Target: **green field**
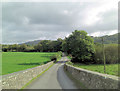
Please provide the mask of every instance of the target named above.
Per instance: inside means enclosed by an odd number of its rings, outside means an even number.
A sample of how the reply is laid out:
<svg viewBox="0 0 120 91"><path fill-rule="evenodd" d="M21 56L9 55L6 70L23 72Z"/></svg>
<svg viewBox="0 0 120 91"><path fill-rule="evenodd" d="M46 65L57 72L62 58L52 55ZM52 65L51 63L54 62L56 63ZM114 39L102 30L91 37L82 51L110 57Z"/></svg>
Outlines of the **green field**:
<svg viewBox="0 0 120 91"><path fill-rule="evenodd" d="M98 72L100 73L104 73L104 65L100 64L94 64L88 65L76 63L77 64L73 64L70 62L68 62L68 64L73 65L73 66L85 69ZM114 75L118 76L118 64L106 64L106 74L113 75Z"/></svg>
<svg viewBox="0 0 120 91"><path fill-rule="evenodd" d="M37 66L44 64L50 61L50 57L56 54L55 52L50 53L46 52L3 52L2 55L2 75L3 75L19 71L23 70Z"/></svg>

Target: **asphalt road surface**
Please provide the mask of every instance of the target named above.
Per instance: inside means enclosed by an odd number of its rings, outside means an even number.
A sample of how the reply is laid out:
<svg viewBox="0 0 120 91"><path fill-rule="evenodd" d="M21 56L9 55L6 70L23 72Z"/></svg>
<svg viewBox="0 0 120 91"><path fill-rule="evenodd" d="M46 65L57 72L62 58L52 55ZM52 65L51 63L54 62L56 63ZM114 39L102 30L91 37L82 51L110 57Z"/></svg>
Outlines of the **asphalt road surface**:
<svg viewBox="0 0 120 91"><path fill-rule="evenodd" d="M67 59L67 57L62 57L60 61L57 61L59 62L55 64L48 70L43 74L32 82L32 83L28 85L25 89L78 89L73 80L72 80L68 77L64 71L63 66L65 62Z"/></svg>

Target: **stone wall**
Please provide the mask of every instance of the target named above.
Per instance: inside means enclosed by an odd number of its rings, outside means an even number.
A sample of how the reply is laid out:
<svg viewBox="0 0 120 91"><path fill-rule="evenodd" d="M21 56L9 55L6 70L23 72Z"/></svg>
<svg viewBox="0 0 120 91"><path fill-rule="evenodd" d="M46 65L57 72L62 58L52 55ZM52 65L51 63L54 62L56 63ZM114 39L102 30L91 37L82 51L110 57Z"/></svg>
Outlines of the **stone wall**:
<svg viewBox="0 0 120 91"><path fill-rule="evenodd" d="M119 87L118 83L120 83L120 78L116 76L109 75L96 72L90 71L83 69L71 66L71 65L66 64L65 63L64 68L68 73L69 71L69 74L71 74L73 78L74 78L84 85L86 87L84 88L91 89L118 89Z"/></svg>
<svg viewBox="0 0 120 91"><path fill-rule="evenodd" d="M32 68L22 71L16 72L11 74L5 75L2 76L2 89L20 89L27 83L35 77L45 70L51 65L53 64L53 60L52 62L50 62L46 64Z"/></svg>

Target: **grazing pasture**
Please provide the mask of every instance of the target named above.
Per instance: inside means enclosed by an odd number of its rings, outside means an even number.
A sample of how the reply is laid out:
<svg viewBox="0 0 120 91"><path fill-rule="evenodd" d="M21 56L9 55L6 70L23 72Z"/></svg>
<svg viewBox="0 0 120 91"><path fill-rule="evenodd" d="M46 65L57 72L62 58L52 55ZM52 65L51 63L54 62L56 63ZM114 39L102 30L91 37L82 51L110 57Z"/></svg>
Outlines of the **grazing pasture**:
<svg viewBox="0 0 120 91"><path fill-rule="evenodd" d="M56 52L49 52L51 53L47 52L3 52L2 55L2 75L3 75L19 71L34 67L44 64L50 61L51 61L51 56L55 55L58 53Z"/></svg>

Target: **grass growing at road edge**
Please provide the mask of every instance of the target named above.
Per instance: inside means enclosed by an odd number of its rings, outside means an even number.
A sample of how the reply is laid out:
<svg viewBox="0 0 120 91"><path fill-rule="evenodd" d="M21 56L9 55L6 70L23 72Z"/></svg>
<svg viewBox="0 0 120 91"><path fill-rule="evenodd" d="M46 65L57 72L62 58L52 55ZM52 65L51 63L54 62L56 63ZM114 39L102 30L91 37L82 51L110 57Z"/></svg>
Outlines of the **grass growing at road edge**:
<svg viewBox="0 0 120 91"><path fill-rule="evenodd" d="M44 73L55 64L53 62L53 64L49 66L46 70L42 72L37 76L35 77L27 83L25 83L27 84L23 86L20 90L21 91L27 87L32 81L39 77Z"/></svg>
<svg viewBox="0 0 120 91"><path fill-rule="evenodd" d="M89 70L94 71L101 73L105 74L104 73L104 65L102 64L92 64L88 65L77 63L68 62L67 64L72 65L76 67L77 67ZM118 64L106 64L106 74L112 75L119 76L118 73Z"/></svg>

